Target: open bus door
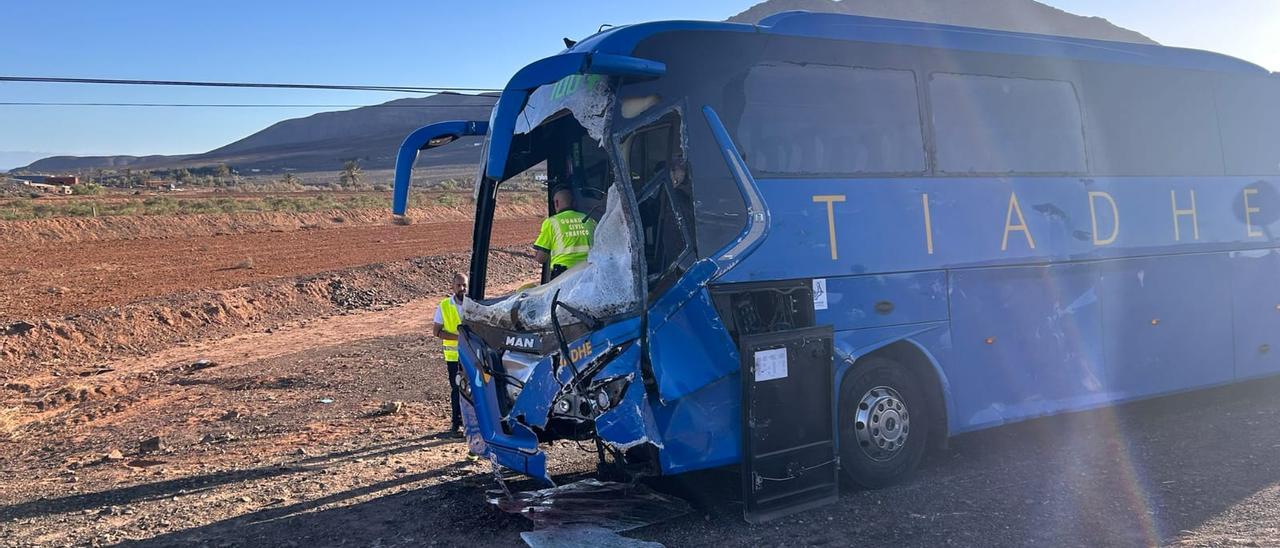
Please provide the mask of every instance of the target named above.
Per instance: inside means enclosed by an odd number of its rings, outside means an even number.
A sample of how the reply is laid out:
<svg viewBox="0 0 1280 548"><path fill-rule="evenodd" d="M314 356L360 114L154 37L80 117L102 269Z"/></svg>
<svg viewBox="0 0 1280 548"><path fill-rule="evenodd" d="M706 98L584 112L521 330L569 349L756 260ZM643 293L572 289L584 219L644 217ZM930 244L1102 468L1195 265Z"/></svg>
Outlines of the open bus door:
<svg viewBox="0 0 1280 548"><path fill-rule="evenodd" d="M402 143L397 155L392 206L393 214L402 219L407 212L408 194L414 164L420 151L447 145L465 136L483 136L487 134L489 123L484 121L449 121L428 125L412 132Z"/></svg>
<svg viewBox="0 0 1280 548"><path fill-rule="evenodd" d="M761 523L772 519L834 502L838 496L838 474L832 401L832 370L833 340L831 326L818 326L741 336L743 439L742 477L745 519L752 523Z"/></svg>

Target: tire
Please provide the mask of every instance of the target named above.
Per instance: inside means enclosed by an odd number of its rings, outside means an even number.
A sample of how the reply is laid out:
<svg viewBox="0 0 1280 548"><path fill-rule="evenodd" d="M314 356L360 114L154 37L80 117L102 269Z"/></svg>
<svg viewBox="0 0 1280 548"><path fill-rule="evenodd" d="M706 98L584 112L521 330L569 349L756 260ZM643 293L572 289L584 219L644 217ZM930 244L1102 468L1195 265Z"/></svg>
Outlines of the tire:
<svg viewBox="0 0 1280 548"><path fill-rule="evenodd" d="M920 381L904 366L892 360L873 357L861 360L845 376L841 384L839 410L839 422L841 469L849 482L868 489L884 488L907 480L913 474L924 455L930 434L931 408Z"/></svg>

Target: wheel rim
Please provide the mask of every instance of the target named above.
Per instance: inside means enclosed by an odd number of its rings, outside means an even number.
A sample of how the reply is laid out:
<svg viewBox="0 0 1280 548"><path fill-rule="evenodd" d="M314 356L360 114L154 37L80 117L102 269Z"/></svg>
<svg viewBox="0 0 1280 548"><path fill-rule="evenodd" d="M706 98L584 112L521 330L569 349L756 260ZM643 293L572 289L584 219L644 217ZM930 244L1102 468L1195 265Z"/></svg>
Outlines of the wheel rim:
<svg viewBox="0 0 1280 548"><path fill-rule="evenodd" d="M905 401L895 389L885 386L878 386L867 391L860 399L854 419L854 428L860 449L871 459L877 461L886 461L895 457L904 447L910 431L910 418Z"/></svg>

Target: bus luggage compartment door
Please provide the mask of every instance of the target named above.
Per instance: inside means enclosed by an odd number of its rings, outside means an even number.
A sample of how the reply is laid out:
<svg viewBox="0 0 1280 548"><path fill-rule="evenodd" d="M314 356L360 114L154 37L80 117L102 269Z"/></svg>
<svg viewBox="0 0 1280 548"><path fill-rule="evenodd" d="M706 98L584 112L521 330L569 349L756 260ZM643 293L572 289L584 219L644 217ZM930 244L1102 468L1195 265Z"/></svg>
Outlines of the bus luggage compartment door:
<svg viewBox="0 0 1280 548"><path fill-rule="evenodd" d="M838 496L838 462L836 453L832 398L833 337L831 325L741 336L740 340L741 374L743 389L743 441L742 478L745 519L751 523L760 523L782 516L834 502Z"/></svg>

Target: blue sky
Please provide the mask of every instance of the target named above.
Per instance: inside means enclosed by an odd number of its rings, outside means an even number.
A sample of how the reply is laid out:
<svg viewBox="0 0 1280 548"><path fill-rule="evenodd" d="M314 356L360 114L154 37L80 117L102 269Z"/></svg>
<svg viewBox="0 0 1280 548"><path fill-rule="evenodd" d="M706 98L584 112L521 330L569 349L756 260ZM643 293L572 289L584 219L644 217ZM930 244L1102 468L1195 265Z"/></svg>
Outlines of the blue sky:
<svg viewBox="0 0 1280 548"><path fill-rule="evenodd" d="M9 36L0 41L0 75L480 87L500 87L519 66L562 49L561 38L591 35L601 23L621 24L660 19L723 19L756 3L752 0L647 0L640 2L565 0L543 2L480 0L447 2L423 0L358 3L321 0L300 1L0 0L0 15ZM193 109L0 106L0 151L33 151L78 154L165 154L201 152L228 143L282 119L333 109ZM1211 6L1201 0L1047 0L1049 4L1077 14L1102 16L1167 44L1222 51L1280 71L1280 0L1218 0ZM291 103L373 104L404 95L360 92L219 89L2 83L0 101Z"/></svg>

